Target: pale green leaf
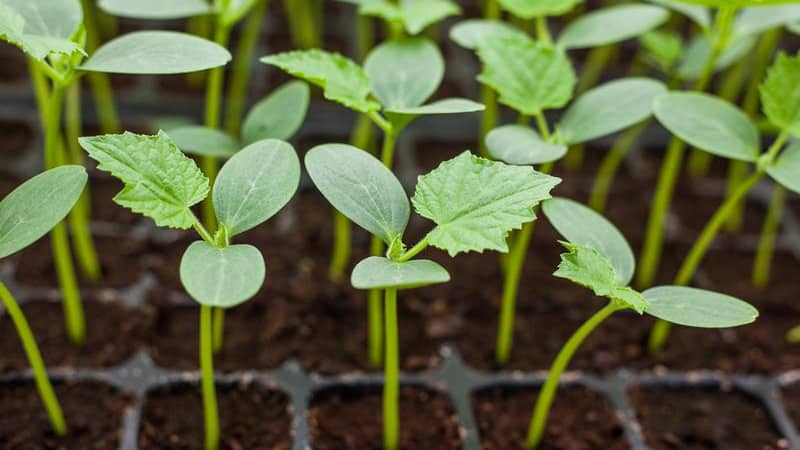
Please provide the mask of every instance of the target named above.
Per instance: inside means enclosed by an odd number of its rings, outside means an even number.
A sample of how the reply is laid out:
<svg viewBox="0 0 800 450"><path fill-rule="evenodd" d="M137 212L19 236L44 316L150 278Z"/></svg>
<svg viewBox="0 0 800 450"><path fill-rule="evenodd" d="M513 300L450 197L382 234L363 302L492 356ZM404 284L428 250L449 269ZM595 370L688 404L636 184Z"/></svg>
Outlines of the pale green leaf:
<svg viewBox="0 0 800 450"><path fill-rule="evenodd" d="M28 180L8 194L0 203L0 258L4 258L21 250L41 238L65 217L79 198L87 181L88 175L82 166L68 165L48 170Z"/></svg>
<svg viewBox="0 0 800 450"><path fill-rule="evenodd" d="M271 139L259 141L249 145L234 156L222 167L215 182L213 190L213 205L218 221L223 224L231 236L244 232L266 221L280 210L294 195L299 185L300 177L300 163L294 148L284 141Z"/></svg>
<svg viewBox="0 0 800 450"><path fill-rule="evenodd" d="M250 245L233 245L226 247L215 247L203 241L196 241L189 246L183 255L180 265L180 278L188 294L201 305L223 308L233 307L248 300L257 294L264 282L266 269L263 256L257 248Z"/></svg>
<svg viewBox="0 0 800 450"><path fill-rule="evenodd" d="M755 34L760 34L771 29L787 25L800 19L800 5L784 5L765 7L759 7L747 8L742 11L736 19L734 26L734 33L739 36Z"/></svg>
<svg viewBox="0 0 800 450"><path fill-rule="evenodd" d="M499 35L511 35L519 37L526 36L524 32L503 21L497 20L473 19L468 19L459 22L452 27L449 34L451 40L452 40L462 47L473 50L477 48L480 42L486 39Z"/></svg>
<svg viewBox="0 0 800 450"><path fill-rule="evenodd" d="M451 280L448 271L437 263L429 260L413 260L406 262L395 262L383 257L373 256L365 259L358 263L351 274L351 284L358 289L383 289L387 288L408 289L443 283Z"/></svg>
<svg viewBox="0 0 800 450"><path fill-rule="evenodd" d="M566 13L570 11L577 5L583 2L580 0L498 0L501 6L515 16L524 19L532 19L542 16L558 16Z"/></svg>
<svg viewBox="0 0 800 450"><path fill-rule="evenodd" d="M401 114L406 115L428 115L451 114L475 112L484 110L486 106L468 99L458 98L449 98L436 101L422 106L399 108L391 108L386 110L387 113Z"/></svg>
<svg viewBox="0 0 800 450"><path fill-rule="evenodd" d="M655 66L664 73L670 73L681 58L684 51L682 38L678 33L674 32L659 31L657 30L646 33L639 38L646 52L646 56L650 63Z"/></svg>
<svg viewBox="0 0 800 450"><path fill-rule="evenodd" d="M403 21L407 32L412 35L418 34L431 25L451 16L457 15L461 13L461 9L458 4L451 0L402 0L401 9Z"/></svg>
<svg viewBox="0 0 800 450"><path fill-rule="evenodd" d="M488 250L508 251L506 239L510 231L521 228L524 223L533 221L536 217L532 209L540 202L550 197L550 192L561 180L535 171L529 166L512 166L478 157L467 151L444 163L428 174L419 177L415 194L412 201L417 212L438 224L427 236L430 244L447 251L452 257L461 252Z"/></svg>
<svg viewBox="0 0 800 450"><path fill-rule="evenodd" d="M276 139L287 140L291 138L302 125L307 113L310 97L310 89L305 82L295 80L284 84L254 106L245 117L242 128L242 140L244 144L249 144L262 139Z"/></svg>
<svg viewBox="0 0 800 450"><path fill-rule="evenodd" d="M680 0L648 0L652 3L655 3L666 7L672 10L680 13L689 18L703 29L706 30L711 27L711 12L709 9L702 6L694 5L685 3Z"/></svg>
<svg viewBox="0 0 800 450"><path fill-rule="evenodd" d="M228 0L228 7L220 14L220 20L223 25L231 27L236 24L248 14L259 0Z"/></svg>
<svg viewBox="0 0 800 450"><path fill-rule="evenodd" d="M410 209L407 195L396 176L378 160L367 152L352 146L341 144L324 144L311 149L305 156L306 168L313 182L329 202L339 211L360 226L390 245L404 234L410 215Z"/></svg>
<svg viewBox="0 0 800 450"><path fill-rule="evenodd" d="M781 128L787 130L796 137L800 137L800 54L790 57L781 52L768 71L768 75L761 87L761 97L764 113L771 122Z"/></svg>
<svg viewBox="0 0 800 450"><path fill-rule="evenodd" d="M368 99L371 89L370 79L361 67L351 60L337 53L331 53L317 49L286 52L268 56L261 59L263 63L278 67L292 75L296 76L323 88L325 98L338 102L349 108L362 112L378 110L380 106L377 102Z"/></svg>
<svg viewBox="0 0 800 450"><path fill-rule="evenodd" d="M444 76L444 61L436 45L427 38L407 38L385 42L378 46L365 58L364 69L371 82L372 92L385 109L400 109L420 106L436 91Z"/></svg>
<svg viewBox="0 0 800 450"><path fill-rule="evenodd" d="M656 98L654 110L656 117L673 134L689 144L718 156L750 162L756 161L760 153L760 140L758 130L747 115L733 105L717 97L702 93L672 92Z"/></svg>
<svg viewBox="0 0 800 450"><path fill-rule="evenodd" d="M128 0L99 0L98 5L102 10L109 14L120 17L140 19L157 19L161 20L185 18L208 14L212 12L211 6L207 0L138 0L134 1Z"/></svg>
<svg viewBox="0 0 800 450"><path fill-rule="evenodd" d="M571 63L563 52L535 42L527 38L508 36L494 36L481 42L478 48L478 53L484 69L478 78L480 82L489 86L499 93L499 101L526 115L534 115L544 110L563 107L571 99L576 80Z"/></svg>
<svg viewBox="0 0 800 450"><path fill-rule="evenodd" d="M187 229L193 225L194 216L190 208L207 197L209 190L209 180L202 173L193 160L182 153L166 134L162 131L156 136L139 135L128 132L116 135L106 135L80 138L79 143L98 164L98 169L108 172L123 182L125 186L114 198L115 202L136 212L151 218L160 226Z"/></svg>
<svg viewBox="0 0 800 450"><path fill-rule="evenodd" d="M599 9L584 15L567 25L559 35L558 43L561 47L569 49L588 48L617 43L638 36L659 26L668 19L669 13L664 9L660 7L649 5L626 4Z"/></svg>
<svg viewBox="0 0 800 450"><path fill-rule="evenodd" d="M769 175L777 182L786 188L800 194L800 142L795 142L782 151L773 163L766 168Z"/></svg>
<svg viewBox="0 0 800 450"><path fill-rule="evenodd" d="M210 156L222 158L227 158L238 152L240 148L238 142L227 134L222 131L202 126L194 125L176 127L167 131L167 133L177 147L183 152L195 155Z"/></svg>
<svg viewBox="0 0 800 450"><path fill-rule="evenodd" d="M166 31L137 31L116 38L101 46L79 69L87 71L129 74L175 74L195 72L223 66L231 60L231 55L225 48L211 41L185 33Z"/></svg>
<svg viewBox="0 0 800 450"><path fill-rule="evenodd" d="M753 306L739 299L719 293L689 287L671 286L660 286L643 291L643 296L649 301L650 305L646 312L651 315L660 319L680 325L703 328L726 328L753 323L759 314Z"/></svg>
<svg viewBox="0 0 800 450"><path fill-rule="evenodd" d="M759 7L792 3L796 3L797 0L680 0L680 1L694 4L717 8L724 6L751 7Z"/></svg>
<svg viewBox="0 0 800 450"><path fill-rule="evenodd" d="M704 36L699 36L692 40L684 51L683 58L677 69L679 75L682 79L691 80L695 80L700 77L712 52L711 47L708 40ZM722 53L717 60L714 70L718 72L726 69L746 56L754 47L756 40L754 36L746 36L732 42Z"/></svg>
<svg viewBox="0 0 800 450"><path fill-rule="evenodd" d="M18 47L35 59L44 60L49 54L54 53L70 55L75 52L83 53L83 49L76 43L71 40L81 25L83 20L81 5L79 0L0 0L0 38Z"/></svg>
<svg viewBox="0 0 800 450"><path fill-rule="evenodd" d="M527 126L517 125L506 125L494 129L488 133L485 140L488 151L493 158L514 165L536 165L556 161L562 158L567 152L567 145L547 143L534 130Z"/></svg>

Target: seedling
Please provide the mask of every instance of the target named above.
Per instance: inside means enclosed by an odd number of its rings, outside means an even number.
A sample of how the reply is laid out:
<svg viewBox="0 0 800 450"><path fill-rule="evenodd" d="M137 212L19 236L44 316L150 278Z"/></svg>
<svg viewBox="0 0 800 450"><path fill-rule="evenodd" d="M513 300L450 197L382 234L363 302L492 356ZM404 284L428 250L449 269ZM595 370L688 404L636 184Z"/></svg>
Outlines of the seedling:
<svg viewBox="0 0 800 450"><path fill-rule="evenodd" d="M384 256L371 256L358 263L352 273L351 284L358 289L379 289L384 292L385 348L385 379L383 400L384 449L391 450L397 449L399 432L398 390L399 358L396 304L398 290L414 288L449 281L449 273L434 261L413 258L429 246L440 248L453 257L463 252L493 250L507 252L506 238L508 233L535 219L533 207L550 196L549 192L561 180L538 172L529 167L515 167L483 159L466 152L442 164L429 174L419 177L415 194L411 200L418 214L437 224L422 240L408 250L402 239L411 214L408 198L398 179L376 158L355 147L339 144L325 144L310 150L305 159L307 169L314 183L330 203L348 218L382 240L389 248Z"/></svg>
<svg viewBox="0 0 800 450"><path fill-rule="evenodd" d="M463 98L451 98L425 103L440 85L444 75L444 61L438 49L433 42L424 38L405 38L378 45L367 57L363 68L344 56L319 50L295 51L263 57L262 62L276 66L323 89L325 98L335 101L357 112L367 115L384 133L384 140L381 152L381 160L389 169L393 165L395 146L399 133L418 116L474 112L483 109L482 105ZM333 279L339 278L350 261L350 225L343 216L335 215L334 247L330 272ZM381 360L381 301L379 292L373 291L368 302L369 331L368 348L371 364L378 366ZM373 256L383 252L383 241L374 237L371 245Z"/></svg>
<svg viewBox="0 0 800 450"><path fill-rule="evenodd" d="M82 164L80 152L65 152L62 142L61 120L65 94L84 73L164 74L191 72L224 65L231 57L226 50L208 41L180 33L156 31L134 32L108 42L86 59L87 53L84 47L85 37L80 0L0 0L0 38L18 47L28 55L33 75L33 83L38 101L45 138L44 160L46 169L69 163ZM83 342L85 334L84 319L74 270L66 227L60 223L52 229L52 245L56 268L64 302L68 336L75 343ZM80 201L69 217L79 265L88 278L100 278L100 268L88 224L88 208Z"/></svg>
<svg viewBox="0 0 800 450"><path fill-rule="evenodd" d="M228 309L250 299L260 290L265 278L265 267L262 253L252 245L231 244L233 237L263 223L279 211L293 196L299 184L300 164L294 149L288 143L273 139L257 141L231 157L219 172L211 193L219 227L212 235L192 212L191 207L203 201L209 194L209 180L193 160L183 154L164 132L154 136L139 135L130 133L81 138L80 144L98 164L98 169L109 172L123 182L126 187L113 199L116 203L149 217L159 226L181 229L194 228L202 239L191 244L184 253L180 266L180 277L187 292L200 305L200 362L205 424L205 450L219 449L219 424L213 374L213 309Z"/></svg>
<svg viewBox="0 0 800 450"><path fill-rule="evenodd" d="M683 262L675 279L675 284L682 286L688 285L721 227L725 224L736 207L756 184L768 175L778 184L792 191L800 192L797 175L800 171L800 147L793 145L786 147L786 142L790 135L800 136L800 91L797 82L800 78L800 55L792 57L780 54L761 87L761 96L764 113L769 120L782 131L766 151L761 152L761 139L756 125L738 108L720 99L704 94L675 92L663 95L655 101L655 114L659 121L678 138L716 156L748 162L755 165L754 170L720 206L706 225ZM650 351L659 351L665 343L669 332L669 324L661 321L654 326L650 338ZM757 258L771 258L772 246L771 241L762 239ZM761 271L770 269L767 264L761 266Z"/></svg>
<svg viewBox="0 0 800 450"><path fill-rule="evenodd" d="M625 310L633 310L641 315L646 313L662 320L687 326L703 328L725 328L738 326L754 322L759 312L747 303L729 296L705 290L680 286L662 286L652 288L640 293L627 285L633 277L635 261L632 250L620 232L602 216L590 209L574 201L562 198L553 198L542 203L542 210L552 225L567 241L562 243L568 252L561 255L561 262L553 276L566 279L590 289L599 297L606 297L609 303L581 325L560 350L539 393L527 437L527 446L534 449L542 443L550 407L554 399L560 377L581 344L596 327L615 312Z"/></svg>
<svg viewBox="0 0 800 450"><path fill-rule="evenodd" d="M79 199L88 177L84 167L69 165L48 170L28 180L5 197L0 203L0 260L22 250L42 237L62 220ZM34 374L34 380L54 433L59 436L64 436L67 432L67 426L61 408L48 377L44 362L30 327L22 311L6 286L0 281L0 297L16 329Z"/></svg>
<svg viewBox="0 0 800 450"><path fill-rule="evenodd" d="M409 35L418 35L430 26L448 17L461 14L461 8L457 3L451 0L339 0L344 2L356 4L360 15L382 18L389 27L390 34L392 39L402 38L405 33Z"/></svg>

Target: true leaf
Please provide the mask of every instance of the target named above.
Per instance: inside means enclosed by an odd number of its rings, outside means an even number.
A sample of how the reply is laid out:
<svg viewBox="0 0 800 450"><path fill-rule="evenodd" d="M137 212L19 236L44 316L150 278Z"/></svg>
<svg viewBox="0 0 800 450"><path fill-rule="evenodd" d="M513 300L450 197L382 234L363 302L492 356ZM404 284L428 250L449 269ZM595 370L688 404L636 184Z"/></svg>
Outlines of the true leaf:
<svg viewBox="0 0 800 450"><path fill-rule="evenodd" d="M120 17L143 19L177 19L203 15L211 13L211 5L205 0L138 0L134 1L126 0L99 0L98 5L102 10L109 14Z"/></svg>
<svg viewBox="0 0 800 450"><path fill-rule="evenodd" d="M499 101L526 115L534 115L546 109L562 107L570 100L576 80L571 64L563 52L535 42L527 38L508 36L494 36L481 42L478 48L478 54L483 64L483 70L477 79L499 93Z"/></svg>
<svg viewBox="0 0 800 450"><path fill-rule="evenodd" d="M560 144L553 144L545 141L530 127L519 125L507 125L496 128L486 135L486 146L491 156L495 159L514 165L536 165L556 161L562 158L567 153L567 146Z"/></svg>
<svg viewBox="0 0 800 450"><path fill-rule="evenodd" d="M427 236L430 244L447 251L452 257L461 252L491 250L508 251L506 239L509 232L536 218L533 209L538 203L550 197L550 190L559 183L560 179L534 171L531 167L507 165L503 163L490 161L476 156L467 151L441 165L430 173L419 177L412 203L419 214L434 221L437 225Z"/></svg>
<svg viewBox="0 0 800 450"><path fill-rule="evenodd" d="M69 39L77 32L83 20L82 10L79 0L1 0L0 5L0 38L18 47L35 59L44 60L50 53L69 54L83 51L79 45Z"/></svg>
<svg viewBox="0 0 800 450"><path fill-rule="evenodd" d="M769 69L767 78L761 87L761 97L764 113L771 122L781 128L787 130L795 136L800 137L800 54L790 57L780 52L775 62Z"/></svg>
<svg viewBox="0 0 800 450"><path fill-rule="evenodd" d="M459 22L450 29L449 37L460 46L469 49L476 49L483 40L499 35L514 35L518 37L525 36L524 32L502 21L496 20L472 19L468 19Z"/></svg>
<svg viewBox="0 0 800 450"><path fill-rule="evenodd" d="M776 181L786 188L800 194L800 142L795 142L782 151L774 162L766 168L769 175Z"/></svg>
<svg viewBox="0 0 800 450"><path fill-rule="evenodd" d="M532 19L542 16L556 16L564 14L570 11L583 0L498 0L501 6L515 16L524 19Z"/></svg>
<svg viewBox="0 0 800 450"><path fill-rule="evenodd" d="M48 170L28 180L10 193L0 203L0 258L6 257L23 249L43 236L62 220L72 208L82 193L88 177L85 169L81 166L67 165Z"/></svg>
<svg viewBox="0 0 800 450"><path fill-rule="evenodd" d="M760 151L760 140L757 128L744 113L730 103L716 97L702 93L672 92L656 98L654 109L656 117L666 128L679 138L696 147L722 157L753 162L758 158Z"/></svg>
<svg viewBox="0 0 800 450"><path fill-rule="evenodd" d="M162 130L155 136L139 135L128 132L121 134L79 138L80 145L99 163L98 169L109 172L124 183L124 189L113 198L115 202L136 212L151 218L160 226L184 229L191 228L195 219L190 208L207 197L209 190L209 180L202 173L194 161L183 154Z"/></svg>
<svg viewBox="0 0 800 450"><path fill-rule="evenodd" d="M753 322L758 316L758 311L748 303L730 296L714 292L689 287L669 286L661 286L646 290L642 294L648 301L650 305L646 312L655 317L680 325L704 328L725 328L739 326Z"/></svg>
<svg viewBox="0 0 800 450"><path fill-rule="evenodd" d="M203 241L196 241L189 246L183 255L180 265L180 278L188 294L197 302L206 306L229 308L237 305L253 297L262 286L265 278L265 264L261 251L250 245L233 245L226 247L215 247Z"/></svg>
<svg viewBox="0 0 800 450"><path fill-rule="evenodd" d="M542 203L542 211L556 230L570 243L580 246L587 246L595 249L607 258L612 266L620 284L625 285L629 284L635 272L635 259L632 249L623 235L613 224L600 214L589 208L579 203L569 199L557 197L546 201Z"/></svg>
<svg viewBox="0 0 800 450"><path fill-rule="evenodd" d="M233 156L221 169L215 182L213 190L213 206L219 221L231 235L239 234L264 222L280 210L292 197L298 188L300 177L300 163L294 148L284 141L271 139L254 142Z"/></svg>
<svg viewBox="0 0 800 450"><path fill-rule="evenodd" d="M419 106L424 102L436 91L444 76L444 61L436 45L427 38L406 38L386 42L376 47L367 57L364 64L364 69L371 81L372 91L374 95L386 109L406 108Z"/></svg>
<svg viewBox="0 0 800 450"><path fill-rule="evenodd" d="M409 202L403 187L393 173L378 160L367 152L351 146L342 144L324 144L311 149L305 156L306 169L314 183L329 202L339 211L361 227L384 240L388 246L402 236L407 226L410 214Z"/></svg>
<svg viewBox="0 0 800 450"><path fill-rule="evenodd" d="M331 53L316 49L280 53L265 57L260 60L264 63L278 67L291 74L323 88L325 98L338 102L349 108L362 112L367 112L379 109L380 105L376 102L368 99L371 90L371 86L369 78L362 68L351 60L337 53Z"/></svg>
<svg viewBox="0 0 800 450"><path fill-rule="evenodd" d="M667 20L669 16L668 12L660 7L649 5L639 5L631 4L616 6L600 9L580 17L566 26L559 36L558 44L566 49L587 48L617 43L640 35L659 26Z"/></svg>
<svg viewBox="0 0 800 450"><path fill-rule="evenodd" d="M784 26L795 21L800 20L800 5L780 5L778 6L745 8L738 16L734 24L734 33L739 36L755 34L759 34L770 29Z"/></svg>
<svg viewBox="0 0 800 450"><path fill-rule="evenodd" d="M262 139L276 139L289 140L301 126L306 116L310 97L310 91L308 85L301 81L296 80L287 83L256 104L248 113L243 123L242 130L242 139L244 144L249 144Z"/></svg>
<svg viewBox="0 0 800 450"><path fill-rule="evenodd" d="M98 72L132 74L174 74L196 72L222 66L231 60L231 55L225 48L211 41L188 34L169 31L137 31L116 38L101 46L80 68L81 70Z"/></svg>
<svg viewBox="0 0 800 450"><path fill-rule="evenodd" d="M358 289L383 289L387 288L408 289L443 283L451 280L448 271L437 263L429 260L413 260L406 262L395 262L383 257L373 256L365 259L358 263L351 274L351 284Z"/></svg>
<svg viewBox="0 0 800 450"><path fill-rule="evenodd" d="M464 113L481 111L485 109L484 105L468 99L458 98L449 98L436 101L425 105L413 107L395 108L387 109L387 113L410 115L426 115L449 114Z"/></svg>
<svg viewBox="0 0 800 450"><path fill-rule="evenodd" d="M210 156L224 158L234 155L239 149L239 145L237 141L222 131L202 126L194 125L190 125L170 129L167 133L177 147L184 152L196 155Z"/></svg>
<svg viewBox="0 0 800 450"><path fill-rule="evenodd" d="M566 111L558 126L559 134L563 142L570 144L578 144L620 131L645 119L651 115L653 110L653 102L656 97L667 91L666 86L661 82L645 78L629 78L612 81L588 91L576 100Z"/></svg>

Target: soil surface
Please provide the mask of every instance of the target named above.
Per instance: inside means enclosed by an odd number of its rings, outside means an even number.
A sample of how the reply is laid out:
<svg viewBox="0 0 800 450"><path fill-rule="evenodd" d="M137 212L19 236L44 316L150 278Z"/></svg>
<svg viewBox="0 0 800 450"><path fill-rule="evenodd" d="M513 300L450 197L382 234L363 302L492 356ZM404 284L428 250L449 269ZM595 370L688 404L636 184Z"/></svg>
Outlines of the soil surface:
<svg viewBox="0 0 800 450"><path fill-rule="evenodd" d="M784 407L786 408L788 414L795 424L800 424L800 385L794 384L784 388L781 393Z"/></svg>
<svg viewBox="0 0 800 450"><path fill-rule="evenodd" d="M220 424L220 450L291 450L290 420L288 396L281 392L245 384L233 386L217 386L217 395ZM139 450L202 450L204 446L204 423L202 403L199 387L182 386L150 392L144 406L139 437Z"/></svg>
<svg viewBox="0 0 800 450"><path fill-rule="evenodd" d="M33 383L0 384L0 449L7 450L118 450L123 421L123 416L128 408L132 407L132 398L107 385L94 382L82 382L53 385L68 425L68 434L60 438L53 433L46 413Z"/></svg>
<svg viewBox="0 0 800 450"><path fill-rule="evenodd" d="M382 400L380 390L368 388L347 389L339 388L331 388L317 394L313 399L308 414L312 445L315 450L383 450ZM400 411L399 415L400 427L399 448L405 450L427 449L448 450L456 450L461 448L458 419L448 398L444 394L416 387L402 387L400 393Z"/></svg>

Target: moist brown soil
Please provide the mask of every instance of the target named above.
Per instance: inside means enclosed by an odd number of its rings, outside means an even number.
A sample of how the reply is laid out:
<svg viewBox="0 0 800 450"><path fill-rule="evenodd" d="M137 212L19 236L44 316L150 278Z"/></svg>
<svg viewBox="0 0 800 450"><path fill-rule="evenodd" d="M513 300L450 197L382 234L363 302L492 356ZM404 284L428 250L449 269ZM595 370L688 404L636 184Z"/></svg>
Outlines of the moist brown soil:
<svg viewBox="0 0 800 450"><path fill-rule="evenodd" d="M776 432L766 409L755 400L741 393L698 388L690 389L679 389L634 387L630 392L631 400L649 447L654 450L671 450L675 449L688 450L774 450L787 448L787 444Z"/></svg>
<svg viewBox="0 0 800 450"><path fill-rule="evenodd" d="M107 385L95 382L76 382L54 384L55 391L63 410L69 433L63 437L56 436L52 431L45 411L33 383L14 383L0 384L0 449L7 450L118 450L123 423L123 416L132 403L132 398Z"/></svg>
<svg viewBox="0 0 800 450"><path fill-rule="evenodd" d="M544 450L620 450L629 448L620 420L611 409L606 399L601 395L582 387L575 386L560 389L551 409L545 435L539 449ZM484 450L524 450L528 448L524 443L539 389L494 387L477 392L473 397L473 410Z"/></svg>
<svg viewBox="0 0 800 450"><path fill-rule="evenodd" d="M379 389L359 387L361 388L332 388L314 395L308 414L308 418L313 450L383 450L382 399ZM446 395L433 391L416 387L402 387L400 391L399 412L400 431L399 442L399 449L405 450L428 449L444 450L461 448L461 441L458 419Z"/></svg>
<svg viewBox="0 0 800 450"><path fill-rule="evenodd" d="M20 49L5 42L0 42L0 82L7 83L23 82L27 80L28 73L25 55Z"/></svg>
<svg viewBox="0 0 800 450"><path fill-rule="evenodd" d="M233 386L217 386L217 394L220 424L220 450L290 450L292 444L290 425L289 400L287 395L278 391L265 389L260 386L245 384ZM153 391L149 393L144 405L138 442L140 450L199 450L204 448L204 423L202 403L199 387L186 385Z"/></svg>
<svg viewBox="0 0 800 450"><path fill-rule="evenodd" d="M5 120L0 123L0 134L3 138L3 148L0 157L11 159L19 158L32 147L34 136L34 131L28 122L19 120Z"/></svg>
<svg viewBox="0 0 800 450"><path fill-rule="evenodd" d="M61 304L56 302L32 302L24 304L22 308L40 348L47 367L91 368L108 367L123 363L143 346L149 328L152 315L147 308L134 308L122 305L119 301L90 301L84 301L84 311L87 323L86 341L80 346L70 344L64 329L64 322ZM0 318L0 373L27 369L29 365L16 331L9 317L4 313Z"/></svg>
<svg viewBox="0 0 800 450"><path fill-rule="evenodd" d="M122 183L108 176L97 176L93 175L90 182L91 204L92 208L91 213L92 220L124 225L132 225L142 220L142 216L135 214L128 209L116 204L113 199L123 188Z"/></svg>
<svg viewBox="0 0 800 450"><path fill-rule="evenodd" d="M782 389L781 393L783 406L785 407L790 417L795 424L800 424L800 385L796 384L793 384Z"/></svg>

